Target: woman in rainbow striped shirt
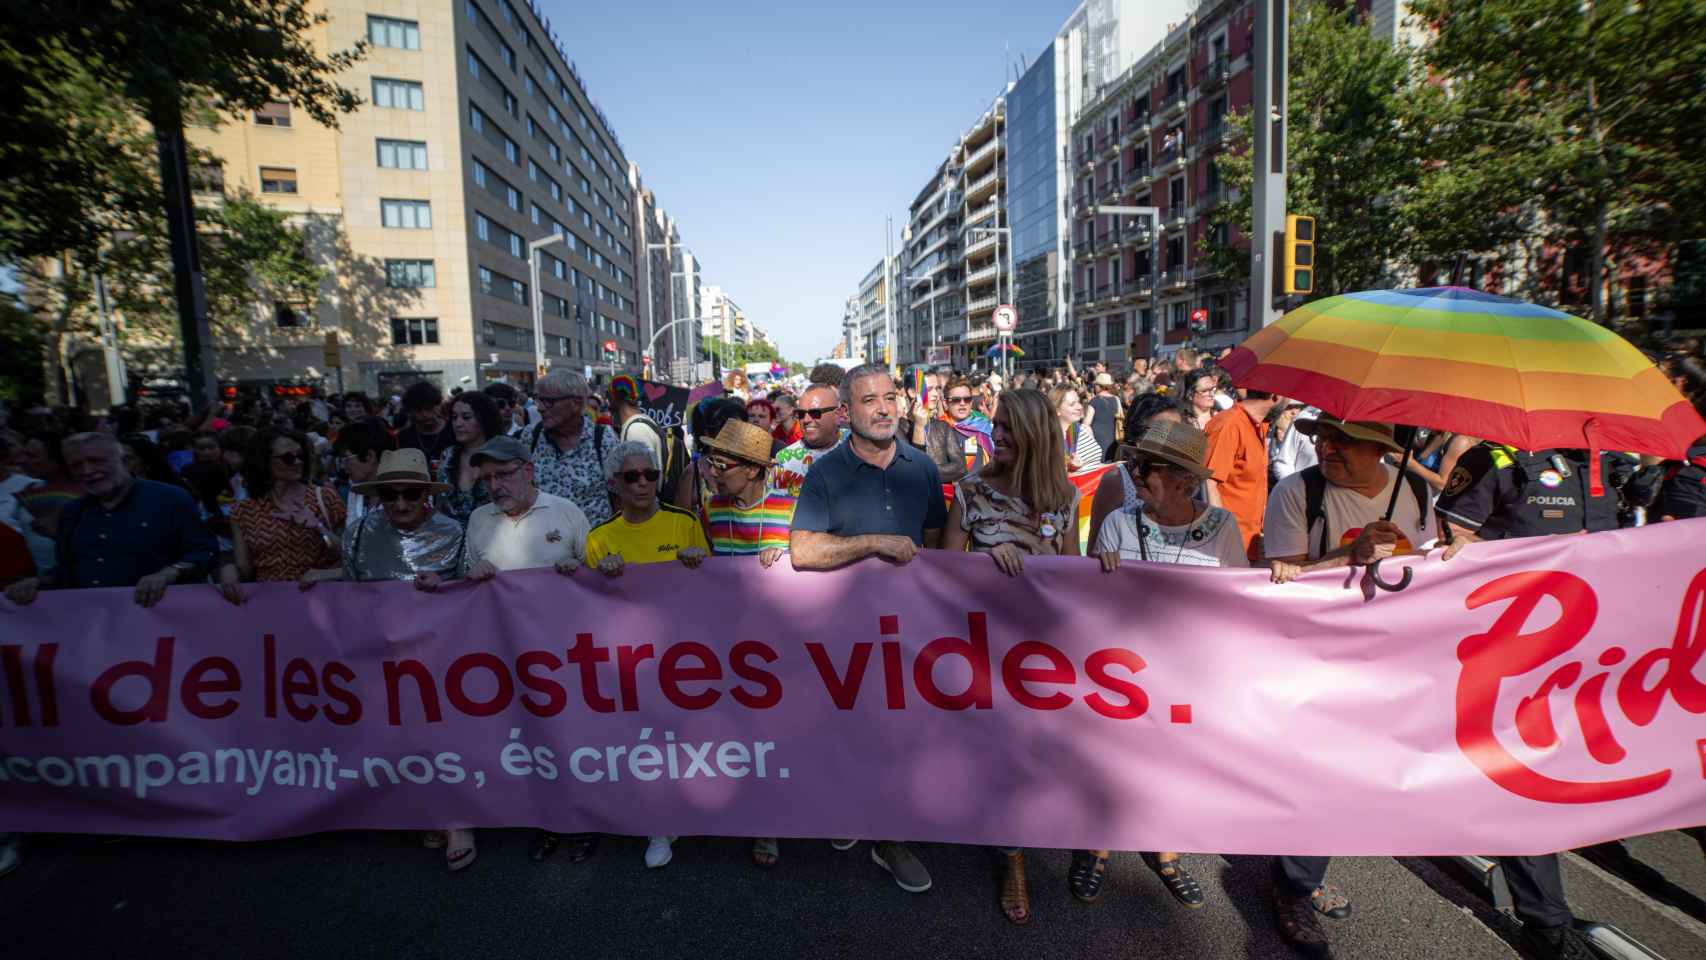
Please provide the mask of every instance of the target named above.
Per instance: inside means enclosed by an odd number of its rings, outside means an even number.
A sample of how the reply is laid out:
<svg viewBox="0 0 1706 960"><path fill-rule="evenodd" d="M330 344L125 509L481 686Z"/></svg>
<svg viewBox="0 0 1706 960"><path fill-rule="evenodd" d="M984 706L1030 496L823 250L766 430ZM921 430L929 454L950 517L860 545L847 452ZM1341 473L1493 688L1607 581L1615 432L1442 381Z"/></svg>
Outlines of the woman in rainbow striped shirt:
<svg viewBox="0 0 1706 960"><path fill-rule="evenodd" d="M700 516L714 555L759 555L761 566L768 568L786 552L796 499L788 491L771 483L770 434L760 426L737 420L728 420L717 435L703 443L709 452L705 460L712 482L712 495L701 505Z"/></svg>
<svg viewBox="0 0 1706 960"><path fill-rule="evenodd" d="M712 495L700 505L700 518L714 556L747 556L757 554L761 566L768 569L787 552L796 496L771 483L772 437L769 431L753 423L730 419L715 436L702 443L707 450L704 460L712 485ZM753 845L751 857L758 867L769 869L779 860L779 844L775 838L756 838Z"/></svg>

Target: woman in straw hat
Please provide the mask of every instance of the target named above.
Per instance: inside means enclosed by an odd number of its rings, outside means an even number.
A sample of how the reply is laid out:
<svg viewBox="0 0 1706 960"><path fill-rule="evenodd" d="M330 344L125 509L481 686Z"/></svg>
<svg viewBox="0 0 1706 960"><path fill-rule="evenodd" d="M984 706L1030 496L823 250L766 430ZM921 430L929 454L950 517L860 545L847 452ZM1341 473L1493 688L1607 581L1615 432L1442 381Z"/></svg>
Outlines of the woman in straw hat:
<svg viewBox="0 0 1706 960"><path fill-rule="evenodd" d="M321 581L342 580L366 582L392 580L413 581L418 589L431 592L443 582L458 577L462 563L463 529L457 521L433 510L431 496L445 493L450 485L432 480L425 454L416 448L383 452L373 479L352 489L382 505L347 526L343 539L343 566L311 571L300 580L304 590ZM426 834L425 845L430 849L444 848L447 867L454 872L472 864L477 853L472 829L451 829Z"/></svg>
<svg viewBox="0 0 1706 960"><path fill-rule="evenodd" d="M1187 421L1153 420L1135 447L1121 446L1138 484L1134 503L1106 516L1093 544L1104 572L1115 571L1122 560L1200 566L1244 567L1249 565L1236 519L1231 513L1193 498L1211 472L1205 465L1207 443L1205 433ZM1145 860L1179 902L1192 909L1203 906L1203 890L1174 851L1143 855ZM1069 875L1070 890L1081 900L1094 900L1100 893L1110 851L1075 851Z"/></svg>
<svg viewBox="0 0 1706 960"><path fill-rule="evenodd" d="M1011 577L1022 574L1025 555L1077 555L1080 547L1077 514L1080 493L1067 477L1063 436L1048 398L1034 389L1013 389L1002 392L992 422L992 451L989 463L955 483L955 495L944 532L943 549L988 553L999 571ZM1029 923L1031 913L1023 849L1002 848L1007 860L998 894L1002 915L1015 924Z"/></svg>
<svg viewBox="0 0 1706 960"><path fill-rule="evenodd" d="M789 537L796 497L771 483L773 435L760 423L728 420L716 435L704 442L704 460L714 493L701 505L700 518L714 555L757 555L762 568L769 568L788 551ZM750 854L755 865L767 869L775 866L780 856L777 838L756 838ZM748 406L749 413L759 400Z"/></svg>

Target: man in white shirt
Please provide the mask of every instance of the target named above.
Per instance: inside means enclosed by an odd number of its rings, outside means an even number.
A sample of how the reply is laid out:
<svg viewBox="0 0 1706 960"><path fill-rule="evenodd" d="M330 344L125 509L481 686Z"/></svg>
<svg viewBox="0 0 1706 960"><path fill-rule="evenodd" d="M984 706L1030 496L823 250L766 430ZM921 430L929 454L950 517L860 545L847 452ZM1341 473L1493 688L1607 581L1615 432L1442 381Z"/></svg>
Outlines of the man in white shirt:
<svg viewBox="0 0 1706 960"><path fill-rule="evenodd" d="M476 581L488 580L499 571L550 567L567 576L583 563L589 525L583 511L571 501L540 491L534 482L533 469L527 447L515 438L500 436L490 439L471 457L492 497L492 502L479 507L470 518L465 539L466 577Z"/></svg>
<svg viewBox="0 0 1706 960"><path fill-rule="evenodd" d="M1366 421L1346 422L1323 416L1313 419L1298 418L1291 428L1312 439L1320 462L1286 477L1271 491L1264 522L1265 550L1274 583L1286 583L1306 570L1368 564L1385 557L1418 551L1424 544L1430 495L1413 474L1402 474L1384 460L1388 452L1402 454L1391 425ZM1343 919L1353 910L1347 895L1325 880L1330 857L1277 856L1273 869L1279 930L1283 940L1308 955L1326 955L1327 937L1319 918ZM1410 489L1400 490L1392 520L1384 519L1395 485L1401 482Z"/></svg>

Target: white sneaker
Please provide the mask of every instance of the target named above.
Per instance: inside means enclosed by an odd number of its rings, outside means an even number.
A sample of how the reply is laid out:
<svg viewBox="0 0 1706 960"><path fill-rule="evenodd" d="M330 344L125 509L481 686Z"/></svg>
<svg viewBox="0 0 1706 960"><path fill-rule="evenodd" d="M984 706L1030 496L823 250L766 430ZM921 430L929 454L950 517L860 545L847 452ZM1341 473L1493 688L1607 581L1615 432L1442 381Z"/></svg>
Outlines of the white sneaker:
<svg viewBox="0 0 1706 960"><path fill-rule="evenodd" d="M644 857L645 865L650 869L660 868L668 864L672 858L672 846L677 837L653 836L648 838L648 844Z"/></svg>

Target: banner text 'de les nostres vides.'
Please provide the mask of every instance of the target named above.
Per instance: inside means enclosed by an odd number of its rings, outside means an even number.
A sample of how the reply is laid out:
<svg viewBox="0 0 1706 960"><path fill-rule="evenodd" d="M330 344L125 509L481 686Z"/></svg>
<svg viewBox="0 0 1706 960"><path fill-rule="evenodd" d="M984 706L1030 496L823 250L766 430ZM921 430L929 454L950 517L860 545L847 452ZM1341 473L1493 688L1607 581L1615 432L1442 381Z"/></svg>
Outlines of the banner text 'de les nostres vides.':
<svg viewBox="0 0 1706 960"><path fill-rule="evenodd" d="M0 602L0 829L256 839L335 829L527 826L633 834L886 838L1031 846L1341 854L1539 853L1706 821L1706 520L1615 533L1478 545L1449 563L1418 557L1410 589L1368 597L1348 569L1275 587L1263 573L1130 564L1104 575L1092 558L1029 559L1021 579L1003 578L987 557L926 552L905 568L870 560L838 573L800 573L747 558L629 568L621 578L527 570L426 595L405 584L258 585L240 610L204 586L174 586L157 608L139 610L125 589L48 593L27 609Z"/></svg>

